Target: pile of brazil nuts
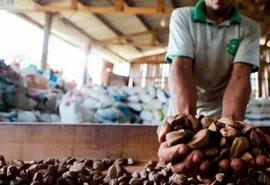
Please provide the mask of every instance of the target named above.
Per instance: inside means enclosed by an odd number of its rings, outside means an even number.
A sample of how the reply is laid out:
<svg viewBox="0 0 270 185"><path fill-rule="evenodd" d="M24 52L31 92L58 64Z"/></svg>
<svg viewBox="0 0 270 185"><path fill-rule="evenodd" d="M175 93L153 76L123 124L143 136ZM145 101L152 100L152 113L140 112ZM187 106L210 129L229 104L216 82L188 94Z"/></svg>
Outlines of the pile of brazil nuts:
<svg viewBox="0 0 270 185"><path fill-rule="evenodd" d="M166 141L168 146L174 146L178 144L186 144L190 150L201 150L210 163L210 168L215 178L214 185L223 184L227 185L236 184L254 185L258 184L263 185L270 185L270 174L269 168L261 169L257 169L255 164L256 156L263 155L269 158L268 144L264 134L256 127L246 123L238 121L233 121L226 118L209 118L202 116L191 116L193 115L186 116L178 114L178 115L168 117L166 121L170 126L170 131L166 135ZM226 159L229 161L235 158L238 158L243 160L245 164L245 169L248 169L246 174L238 174L232 170L231 171L223 172L219 167L219 161Z"/></svg>

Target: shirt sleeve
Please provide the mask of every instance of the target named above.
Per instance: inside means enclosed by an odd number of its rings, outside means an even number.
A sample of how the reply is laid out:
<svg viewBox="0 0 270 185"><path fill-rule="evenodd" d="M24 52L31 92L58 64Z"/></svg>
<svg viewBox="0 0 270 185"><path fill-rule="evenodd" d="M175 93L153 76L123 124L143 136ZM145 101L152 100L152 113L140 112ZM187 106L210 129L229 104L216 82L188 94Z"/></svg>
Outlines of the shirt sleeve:
<svg viewBox="0 0 270 185"><path fill-rule="evenodd" d="M172 63L173 59L173 57L182 57L189 58L193 60L194 58L194 51L193 53L194 48L191 35L188 26L188 19L192 19L190 18L192 17L188 16L185 17L185 12L183 11L187 9L185 9L179 10L181 9L178 9L174 10L171 16L170 25L169 42L167 51L166 56L166 58L165 58L168 63Z"/></svg>
<svg viewBox="0 0 270 185"><path fill-rule="evenodd" d="M260 66L260 27L256 24L249 28L245 33L243 40L241 41L234 59L234 63L244 63L251 64L252 66L252 72L256 72L259 70Z"/></svg>

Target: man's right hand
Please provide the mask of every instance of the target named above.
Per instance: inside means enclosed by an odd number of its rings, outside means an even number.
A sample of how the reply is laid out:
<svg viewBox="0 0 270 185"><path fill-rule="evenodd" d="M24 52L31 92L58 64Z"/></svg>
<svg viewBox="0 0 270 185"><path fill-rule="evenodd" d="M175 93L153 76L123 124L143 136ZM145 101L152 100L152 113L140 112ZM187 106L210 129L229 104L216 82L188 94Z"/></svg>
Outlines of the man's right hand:
<svg viewBox="0 0 270 185"><path fill-rule="evenodd" d="M158 153L159 159L163 162L167 164L167 163L171 163L172 167L172 171L175 173L184 173L189 177L191 177L196 176L200 174L204 171L207 170L210 165L209 161L205 159L204 160L204 155L201 151L197 150L190 152L188 148L185 144L180 144L170 147L166 144L165 138L166 134L171 131L171 127L170 126L167 122L167 118L165 118L157 130L158 138L159 143L161 144Z"/></svg>
<svg viewBox="0 0 270 185"><path fill-rule="evenodd" d="M184 144L180 144L170 147L166 144L165 135L171 131L171 126L167 122L167 118L165 118L157 130L158 138L159 143L161 144L158 153L159 159L166 164L171 163L172 171L175 173L183 173L189 177L193 177L201 174L205 175L204 171L208 169L210 165L209 161L204 158L204 153L199 150L195 150L190 153L188 146ZM221 169L225 170L232 169L236 172L243 171L244 167L244 162L240 159L236 158L231 160L225 159L220 161L219 165ZM256 165L260 168L265 168L269 161L265 156L261 155L256 157ZM266 147L270 150L270 138L257 128L257 132L260 132L264 139L267 145ZM212 179L204 179L209 182ZM247 123L240 123L244 125Z"/></svg>

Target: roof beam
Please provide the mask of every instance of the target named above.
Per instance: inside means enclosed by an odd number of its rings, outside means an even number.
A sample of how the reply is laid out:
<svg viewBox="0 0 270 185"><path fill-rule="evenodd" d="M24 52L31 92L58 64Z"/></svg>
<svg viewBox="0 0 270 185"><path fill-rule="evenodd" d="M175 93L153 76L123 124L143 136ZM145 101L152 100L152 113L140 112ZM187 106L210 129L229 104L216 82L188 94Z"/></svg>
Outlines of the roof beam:
<svg viewBox="0 0 270 185"><path fill-rule="evenodd" d="M144 43L140 42L134 43L136 42L132 43L122 43L118 41L119 42L98 42L98 44L103 45L123 45L127 46L142 47L164 47L168 46L168 44L164 44L152 43Z"/></svg>
<svg viewBox="0 0 270 185"><path fill-rule="evenodd" d="M149 64L152 63L150 64L161 63L166 63L165 58L166 53L161 53L153 55L152 55L139 58L136 58L131 61L131 63L137 63L135 64L145 63Z"/></svg>
<svg viewBox="0 0 270 185"><path fill-rule="evenodd" d="M262 27L261 34L262 32L262 36L263 36L268 33L270 25L270 21L268 21L266 20Z"/></svg>
<svg viewBox="0 0 270 185"><path fill-rule="evenodd" d="M103 16L98 14L94 14L97 19L99 20L105 25L119 37L123 36L123 33L118 29L110 22L106 20ZM136 50L141 53L142 52L139 48L135 47ZM130 39L129 41L127 37L126 39L123 39L127 42L131 42Z"/></svg>
<svg viewBox="0 0 270 185"><path fill-rule="evenodd" d="M139 32L126 35L114 37L112 38L106 39L100 42L111 42L117 40L121 40L135 37L142 36L155 33L155 34L159 32L167 32L169 31L169 27L161 27L163 28L159 28L147 31Z"/></svg>
<svg viewBox="0 0 270 185"><path fill-rule="evenodd" d="M165 7L165 0L157 0L157 4L156 8L157 12L163 12Z"/></svg>
<svg viewBox="0 0 270 185"><path fill-rule="evenodd" d="M70 4L71 8L76 9L77 9L78 5L78 0L71 0L71 6Z"/></svg>
<svg viewBox="0 0 270 185"><path fill-rule="evenodd" d="M137 15L136 13L136 16L140 22L144 25L147 30L152 30L153 28L145 19L142 15ZM133 4L128 0L126 0L126 5L131 7L135 5ZM160 39L157 34L156 39L156 40L159 44L161 41Z"/></svg>
<svg viewBox="0 0 270 185"><path fill-rule="evenodd" d="M122 11L123 7L124 0L115 0L115 10L118 11Z"/></svg>
<svg viewBox="0 0 270 185"><path fill-rule="evenodd" d="M103 7L83 6L79 6L76 8L69 6L42 6L37 4L36 7L32 8L12 8L6 9L12 12L45 12L43 11L60 12L64 11L71 12L79 12L100 13L114 13L135 14L171 14L174 9L175 8L165 8L164 11L158 12L156 8L135 7L123 7L122 11L118 11L113 7ZM267 14L270 13L270 12L263 12L259 11L255 12L249 11L242 9L240 9L240 13L246 14L257 19L263 20L268 19Z"/></svg>
<svg viewBox="0 0 270 185"><path fill-rule="evenodd" d="M266 38L264 46L267 46L268 41L269 43L270 38L270 34L268 34Z"/></svg>
<svg viewBox="0 0 270 185"><path fill-rule="evenodd" d="M171 3L174 8L177 8L178 7L177 2L177 0L171 0Z"/></svg>
<svg viewBox="0 0 270 185"><path fill-rule="evenodd" d="M124 4L124 0L116 0L115 3L114 3L109 0L109 2L113 5L115 5L115 8L119 10L120 11L121 10L123 10ZM123 33L112 24L108 21L106 22L107 24L106 23L107 27L109 24L109 28L110 28L115 31L116 31L118 32L114 32L119 36L125 35ZM142 50L140 48L136 47L134 47L136 50L142 54ZM133 42L127 39L125 39L125 42ZM119 9L120 5L122 7Z"/></svg>
<svg viewBox="0 0 270 185"><path fill-rule="evenodd" d="M74 29L78 31L80 33L85 36L92 42L95 44L98 44L98 41L85 31L81 28L79 27L74 23L64 17L60 16L60 13L56 14L60 21L64 23L64 24L68 24L70 26ZM128 60L125 58L124 58L110 49L105 46L102 47L105 48L110 52L120 58L124 60Z"/></svg>
<svg viewBox="0 0 270 185"><path fill-rule="evenodd" d="M43 25L39 23L30 17L26 15L21 13L16 13L18 14L14 14L16 15L27 21L40 28L43 29ZM81 49L84 49L74 44L67 40L66 40L58 35L57 35L53 33L50 33L53 35L67 43L73 46Z"/></svg>

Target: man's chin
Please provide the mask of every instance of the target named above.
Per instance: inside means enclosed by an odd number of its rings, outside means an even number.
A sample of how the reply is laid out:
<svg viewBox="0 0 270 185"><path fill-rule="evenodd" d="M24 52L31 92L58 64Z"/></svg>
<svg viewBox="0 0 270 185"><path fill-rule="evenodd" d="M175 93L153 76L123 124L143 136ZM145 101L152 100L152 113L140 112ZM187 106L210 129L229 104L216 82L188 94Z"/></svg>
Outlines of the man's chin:
<svg viewBox="0 0 270 185"><path fill-rule="evenodd" d="M220 10L218 11L223 10L224 10L228 8L229 7L221 4L217 4L211 7L215 10Z"/></svg>

